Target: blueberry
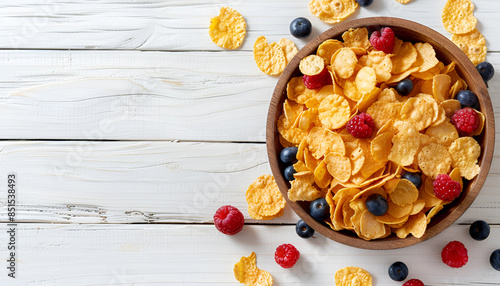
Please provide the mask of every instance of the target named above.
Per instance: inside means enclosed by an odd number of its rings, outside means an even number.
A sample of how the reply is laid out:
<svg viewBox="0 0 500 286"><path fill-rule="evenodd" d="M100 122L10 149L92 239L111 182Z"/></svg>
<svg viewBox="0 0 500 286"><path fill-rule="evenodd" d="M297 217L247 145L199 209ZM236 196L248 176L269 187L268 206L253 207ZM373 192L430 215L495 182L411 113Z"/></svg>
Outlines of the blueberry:
<svg viewBox="0 0 500 286"><path fill-rule="evenodd" d="M295 175L296 171L293 166L294 165L289 165L291 166L286 167L284 171L284 175L285 179L289 181L293 181L295 179L293 175L294 173Z"/></svg>
<svg viewBox="0 0 500 286"><path fill-rule="evenodd" d="M373 0L356 0L360 6L364 7L368 6L372 4Z"/></svg>
<svg viewBox="0 0 500 286"><path fill-rule="evenodd" d="M309 208L310 212L310 214L315 220L320 221L326 220L329 217L330 213L330 208L325 198L318 198L311 203Z"/></svg>
<svg viewBox="0 0 500 286"><path fill-rule="evenodd" d="M406 279L408 275L408 269L405 263L398 261L399 262L394 262L389 268L388 273L391 279L395 281L402 281Z"/></svg>
<svg viewBox="0 0 500 286"><path fill-rule="evenodd" d="M306 18L302 17L301 17L294 19L290 24L290 32L294 37L299 38L305 38L309 36L311 34L312 26L311 22Z"/></svg>
<svg viewBox="0 0 500 286"><path fill-rule="evenodd" d="M381 195L377 193L376 193L369 195L366 201L366 206L369 212L376 216L380 216L385 214L387 212L388 208L388 204L386 199Z"/></svg>
<svg viewBox="0 0 500 286"><path fill-rule="evenodd" d="M479 108L479 102L477 97L476 94L469 90L462 90L457 93L456 98L460 103L462 108L467 107L469 107L477 109L478 106Z"/></svg>
<svg viewBox="0 0 500 286"><path fill-rule="evenodd" d="M496 270L500 271L500 249L495 249L497 250L493 251L490 257L490 263L492 267Z"/></svg>
<svg viewBox="0 0 500 286"><path fill-rule="evenodd" d="M280 159L283 163L287 164L289 163L293 163L297 161L296 156L298 149L297 147L287 147L282 150L280 154Z"/></svg>
<svg viewBox="0 0 500 286"><path fill-rule="evenodd" d="M487 82L493 77L494 73L494 68L492 64L488 62L485 61L478 64L476 67L481 76L485 82Z"/></svg>
<svg viewBox="0 0 500 286"><path fill-rule="evenodd" d="M489 236L490 232L490 226L485 221L481 220L476 220L478 221L473 222L470 227L469 229L469 233L472 238L479 241L484 240Z"/></svg>
<svg viewBox="0 0 500 286"><path fill-rule="evenodd" d="M422 184L422 180L420 175L417 173L407 172L401 177L413 183L416 187L418 189L420 188Z"/></svg>
<svg viewBox="0 0 500 286"><path fill-rule="evenodd" d="M396 85L396 91L397 91L399 95L404 96L408 95L412 90L413 88L413 82L409 79L405 79L401 81Z"/></svg>
<svg viewBox="0 0 500 286"><path fill-rule="evenodd" d="M296 232L300 237L304 238L308 238L313 236L315 231L301 219L301 220L298 221L296 225Z"/></svg>

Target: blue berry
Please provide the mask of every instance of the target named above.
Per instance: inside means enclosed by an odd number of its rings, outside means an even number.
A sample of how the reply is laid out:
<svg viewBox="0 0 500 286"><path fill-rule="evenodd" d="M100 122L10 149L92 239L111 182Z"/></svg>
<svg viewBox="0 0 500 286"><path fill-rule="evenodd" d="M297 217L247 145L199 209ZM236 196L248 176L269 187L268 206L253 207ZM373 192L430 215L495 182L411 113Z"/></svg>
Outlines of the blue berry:
<svg viewBox="0 0 500 286"><path fill-rule="evenodd" d="M407 172L401 177L413 183L416 187L418 189L420 188L422 184L422 180L420 174L418 173Z"/></svg>
<svg viewBox="0 0 500 286"><path fill-rule="evenodd" d="M500 271L500 249L495 249L497 250L493 251L490 257L490 263L492 267L496 270Z"/></svg>
<svg viewBox="0 0 500 286"><path fill-rule="evenodd" d="M368 6L372 4L373 0L356 0L360 6L364 7Z"/></svg>
<svg viewBox="0 0 500 286"><path fill-rule="evenodd" d="M457 93L456 98L460 103L462 108L469 107L476 109L478 109L479 105L479 102L477 97L476 94L469 90L462 90Z"/></svg>
<svg viewBox="0 0 500 286"><path fill-rule="evenodd" d="M318 198L311 203L309 208L310 210L310 214L315 220L319 221L323 221L327 219L330 215L330 208L325 198Z"/></svg>
<svg viewBox="0 0 500 286"><path fill-rule="evenodd" d="M296 147L286 147L288 148L284 148L280 153L280 159L283 163L287 164L289 163L293 163L297 161L296 157L298 150L298 148Z"/></svg>
<svg viewBox="0 0 500 286"><path fill-rule="evenodd" d="M312 29L312 25L310 21L306 18L302 17L301 17L294 19L290 24L290 32L294 37L299 38L304 38L308 37L311 33Z"/></svg>
<svg viewBox="0 0 500 286"><path fill-rule="evenodd" d="M485 61L478 64L476 67L481 76L485 82L487 82L493 77L494 73L494 68L492 64L488 62Z"/></svg>
<svg viewBox="0 0 500 286"><path fill-rule="evenodd" d="M315 231L301 219L301 220L298 221L296 225L296 232L300 237L304 238L308 238L313 236Z"/></svg>
<svg viewBox="0 0 500 286"><path fill-rule="evenodd" d="M376 193L369 195L366 201L366 206L369 212L376 216L380 216L385 214L387 212L388 208L388 204L386 199L381 195L377 193Z"/></svg>
<svg viewBox="0 0 500 286"><path fill-rule="evenodd" d="M409 79L405 79L401 81L396 85L396 91L397 91L399 95L404 96L409 95L413 88L413 82Z"/></svg>
<svg viewBox="0 0 500 286"><path fill-rule="evenodd" d="M469 233L472 238L479 241L485 240L489 235L490 233L490 226L485 221L481 220L476 220L478 221L473 222L470 227L469 229Z"/></svg>
<svg viewBox="0 0 500 286"><path fill-rule="evenodd" d="M285 179L289 181L292 181L296 178L293 176L296 172L296 171L293 166L294 165L289 165L291 166L286 167L284 171L284 175Z"/></svg>
<svg viewBox="0 0 500 286"><path fill-rule="evenodd" d="M408 275L408 269L405 263L398 261L399 262L394 262L389 268L388 273L391 279L395 281L402 281L406 279Z"/></svg>

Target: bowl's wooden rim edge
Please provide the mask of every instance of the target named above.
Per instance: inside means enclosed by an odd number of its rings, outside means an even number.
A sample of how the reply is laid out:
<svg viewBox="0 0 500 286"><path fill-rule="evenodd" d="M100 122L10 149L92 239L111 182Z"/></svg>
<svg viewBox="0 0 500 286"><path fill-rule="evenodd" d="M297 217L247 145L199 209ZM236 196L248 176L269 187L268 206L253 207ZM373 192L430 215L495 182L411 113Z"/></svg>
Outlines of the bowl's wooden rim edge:
<svg viewBox="0 0 500 286"><path fill-rule="evenodd" d="M395 237L390 239L366 241L357 237L351 237L335 231L311 218L307 212L296 202L291 202L283 190L289 190L282 176L275 176L277 183L287 202L298 215L315 230L325 236L337 242L353 247L378 250L395 249L413 245L433 237L439 233L439 229L445 229L457 220L473 202L480 190L478 184L482 186L488 174L493 156L495 135L495 125L493 116L488 116L483 132L489 133L486 137L482 155L481 170L478 176L471 182L469 195L463 201L452 210L448 216L436 224L434 228L427 231L421 238L409 237L402 239ZM339 37L342 33L350 28L356 28L374 26L382 27L387 26L417 31L425 34L432 39L430 43L435 47L438 41L456 57L462 68L466 70L465 79L469 85L473 84L478 93L483 95L479 97L482 111L486 114L494 114L491 102L486 85L472 63L462 51L450 40L433 29L418 23L404 19L388 17L372 17L358 19L338 24L311 40L290 62L288 66L297 66L300 59L316 51L318 45L327 39ZM286 89L286 83L296 69L286 68L282 74L274 90L270 104L266 125L266 140L269 163L273 174L280 174L276 151L272 146L276 146L277 130L275 124L278 114L273 110L279 110L276 105L281 102L282 90Z"/></svg>

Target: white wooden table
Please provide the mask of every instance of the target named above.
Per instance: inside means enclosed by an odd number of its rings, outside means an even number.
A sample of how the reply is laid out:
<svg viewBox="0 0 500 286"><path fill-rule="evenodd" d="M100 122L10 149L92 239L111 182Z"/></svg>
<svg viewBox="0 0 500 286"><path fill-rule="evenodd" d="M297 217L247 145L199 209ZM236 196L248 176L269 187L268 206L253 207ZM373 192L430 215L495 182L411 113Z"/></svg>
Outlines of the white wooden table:
<svg viewBox="0 0 500 286"><path fill-rule="evenodd" d="M306 0L198 0L159 0L145 1L123 0L2 0L0 6L0 179L0 285L239 285L233 274L233 265L242 257L256 251L258 266L272 273L276 285L334 285L334 273L339 268L352 265L362 267L371 273L376 285L402 285L388 279L387 268L393 261L402 260L410 267L410 278L419 278L429 285L500 285L500 272L492 269L488 260L491 252L500 247L500 155L496 153L486 184L472 206L454 225L438 236L412 247L389 251L370 251L343 246L318 234L306 241L295 234L296 215L288 207L281 218L270 221L254 221L248 217L245 199L246 187L259 175L270 173L265 147L265 124L268 105L277 78L262 74L254 64L252 49L255 39L262 34L273 42L285 37L293 40L299 48L331 26L321 22L309 13ZM441 25L441 11L446 1L416 0L404 6L392 0L375 0L373 6L359 9L350 19L372 16L395 16L422 23L450 37ZM488 41L488 59L498 71L488 85L496 117L500 120L500 0L474 0L479 29ZM233 7L246 18L247 36L241 48L233 51L222 50L210 41L207 29L211 19L223 5ZM216 208L227 204L234 205L244 212L247 224L237 236L226 236L218 232L211 222ZM461 240L469 249L469 263L461 269L453 269L440 262L440 251L448 241ZM282 243L292 243L300 250L301 258L293 269L283 269L273 261L275 248ZM309 18L315 28L307 40L296 40L288 32L289 21L300 16ZM487 220L491 225L491 235L486 241L476 242L468 236L469 224L477 219ZM16 175L16 209L14 226L9 224L7 192L8 174ZM15 228L15 278L8 277L10 228ZM500 147L500 124L497 124L496 145Z"/></svg>

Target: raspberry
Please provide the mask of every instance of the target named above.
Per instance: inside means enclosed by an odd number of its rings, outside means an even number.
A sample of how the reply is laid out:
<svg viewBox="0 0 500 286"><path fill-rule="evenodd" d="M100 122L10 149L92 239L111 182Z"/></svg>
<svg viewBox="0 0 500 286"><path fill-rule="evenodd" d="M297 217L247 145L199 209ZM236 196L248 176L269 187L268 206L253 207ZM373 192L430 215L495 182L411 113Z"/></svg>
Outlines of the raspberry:
<svg viewBox="0 0 500 286"><path fill-rule="evenodd" d="M300 257L300 253L299 252L293 245L289 244L283 244L279 246L278 246L275 253L275 260L281 267L285 268L289 268L293 267L299 258Z"/></svg>
<svg viewBox="0 0 500 286"><path fill-rule="evenodd" d="M241 231L243 227L244 223L244 217L242 213L237 208L230 205L226 205L219 208L214 215L213 220L214 218L214 224L217 229L221 232L227 235L233 235Z"/></svg>
<svg viewBox="0 0 500 286"><path fill-rule="evenodd" d="M460 136L468 136L474 131L478 128L479 122L479 117L477 113L474 109L468 107L456 111L451 118L451 122L456 128Z"/></svg>
<svg viewBox="0 0 500 286"><path fill-rule="evenodd" d="M332 84L332 82L330 74L326 68L324 68L319 74L311 76L305 75L303 77L303 82L305 86L309 89L317 89L322 87L325 85Z"/></svg>
<svg viewBox="0 0 500 286"><path fill-rule="evenodd" d="M444 247L441 253L441 257L443 262L449 266L455 268L459 268L464 266L468 261L468 257L467 250L462 242L456 241L451 241Z"/></svg>
<svg viewBox="0 0 500 286"><path fill-rule="evenodd" d="M424 286L424 283L418 279L412 279L410 280L409 280L402 285L404 286Z"/></svg>
<svg viewBox="0 0 500 286"><path fill-rule="evenodd" d="M387 28L382 28L381 32L379 31L374 31L371 35L369 40L373 47L377 50L382 51L387 54L391 54L393 50L395 43L395 35L391 28L385 27Z"/></svg>
<svg viewBox="0 0 500 286"><path fill-rule="evenodd" d="M352 135L357 138L367 138L371 136L373 131L375 128L374 122L372 118L369 114L365 113L360 113L352 118L347 124L347 131Z"/></svg>
<svg viewBox="0 0 500 286"><path fill-rule="evenodd" d="M460 195L461 191L461 186L459 182L452 180L450 176L446 174L440 174L433 183L434 193L436 197L444 201L452 201Z"/></svg>

